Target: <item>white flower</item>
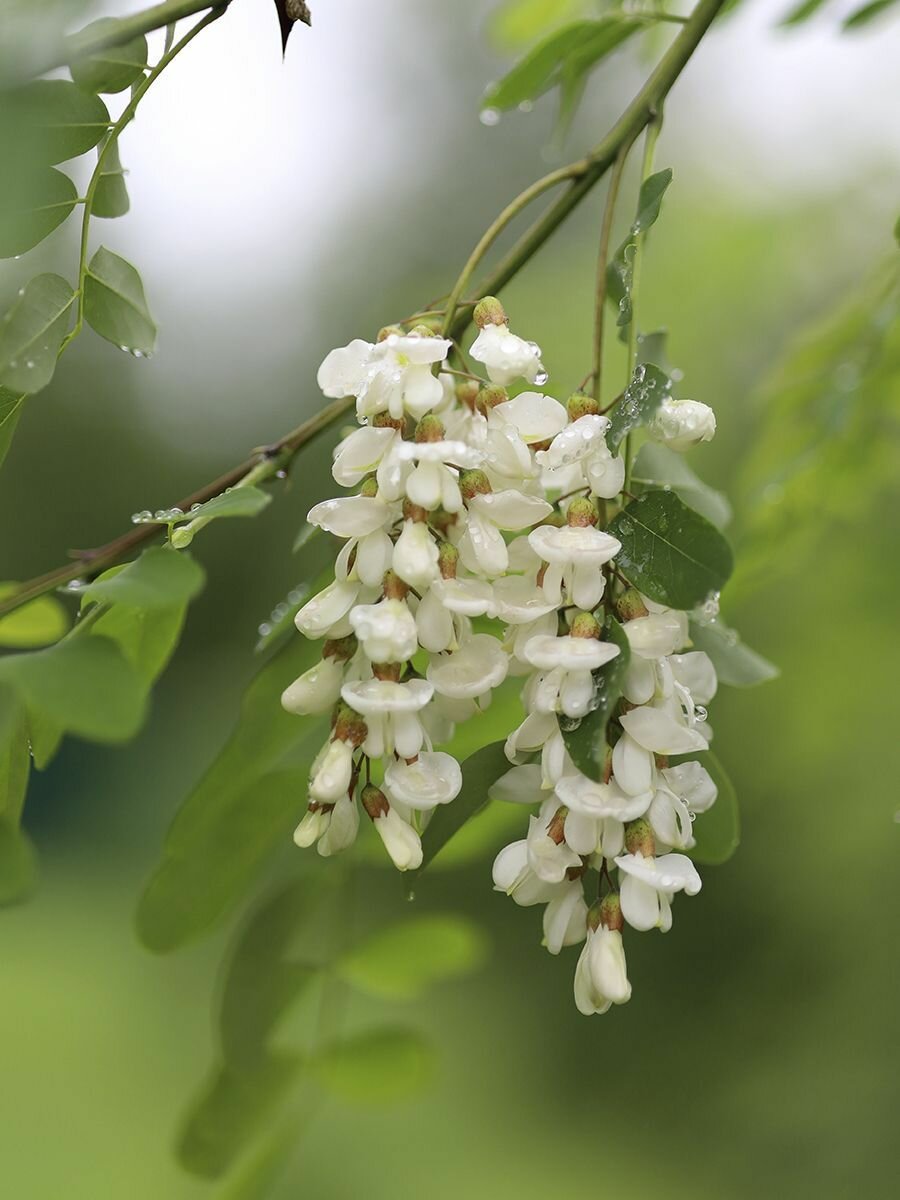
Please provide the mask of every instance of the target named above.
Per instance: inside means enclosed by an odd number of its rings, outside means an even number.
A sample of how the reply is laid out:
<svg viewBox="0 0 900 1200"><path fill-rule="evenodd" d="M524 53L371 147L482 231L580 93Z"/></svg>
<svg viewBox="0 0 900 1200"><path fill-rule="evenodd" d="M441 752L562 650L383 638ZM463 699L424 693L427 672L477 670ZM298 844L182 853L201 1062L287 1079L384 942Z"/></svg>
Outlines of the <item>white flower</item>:
<svg viewBox="0 0 900 1200"><path fill-rule="evenodd" d="M488 610L490 614L512 625L518 626L532 623L553 613L555 622L556 606L534 582L522 576L509 575L499 578L494 582L492 590L493 603Z"/></svg>
<svg viewBox="0 0 900 1200"><path fill-rule="evenodd" d="M563 589L567 600L581 609L588 611L596 607L602 597L605 584L602 566L613 559L621 549L621 543L615 538L591 526L566 526L561 528L547 525L536 528L529 535L529 542L536 553L549 565L545 573L542 586L546 596L558 606L563 602Z"/></svg>
<svg viewBox="0 0 900 1200"><path fill-rule="evenodd" d="M493 577L503 574L507 570L509 562L508 550L500 530L519 530L529 528L549 515L553 507L545 500L511 489L475 495L468 502L468 518L466 531L458 547L466 568Z"/></svg>
<svg viewBox="0 0 900 1200"><path fill-rule="evenodd" d="M318 384L326 396L337 397L351 395L357 397L357 411L360 417L370 417L386 410L394 420L401 418L406 410L417 419L443 400L443 386L432 373L433 364L443 361L452 344L446 339L415 334L390 334L375 345L358 339L330 353L320 366L317 377Z"/></svg>
<svg viewBox="0 0 900 1200"><path fill-rule="evenodd" d="M557 886L557 894L547 903L543 917L544 945L551 954L557 955L564 946L579 944L585 938L587 930L587 907L584 897L582 880L578 879L565 882Z"/></svg>
<svg viewBox="0 0 900 1200"><path fill-rule="evenodd" d="M300 676L283 691L281 698L282 707L288 712L298 715L311 715L327 711L338 701L344 676L344 664L339 662L333 656L322 659L311 668Z"/></svg>
<svg viewBox="0 0 900 1200"><path fill-rule="evenodd" d="M624 483L625 465L621 455L612 456L605 437L610 421L604 416L588 414L574 421L556 435L547 450L537 452L536 460L543 469L543 479L546 487L562 486L571 491L570 468L577 467L593 494L603 498L612 498L620 492Z"/></svg>
<svg viewBox="0 0 900 1200"><path fill-rule="evenodd" d="M616 864L625 875L621 885L620 894L622 914L633 928L644 931L658 927L664 932L671 928L671 900L675 892L683 890L687 895L694 895L701 890L701 880L691 860L682 854L666 854L659 857L638 854L624 854L615 858Z"/></svg>
<svg viewBox="0 0 900 1200"><path fill-rule="evenodd" d="M677 755L707 749L707 742L699 732L687 724L683 716L673 703L664 703L636 707L621 718L620 723L630 738L646 751L666 755Z"/></svg>
<svg viewBox="0 0 900 1200"><path fill-rule="evenodd" d="M470 355L475 361L483 363L492 382L505 386L522 377L529 383L543 383L547 378L542 364L540 347L511 333L508 324L491 324L484 325L471 348Z"/></svg>
<svg viewBox="0 0 900 1200"><path fill-rule="evenodd" d="M559 884L550 883L539 878L529 865L527 840L523 839L505 846L495 858L492 870L494 889L505 893L511 897L517 905L525 907L540 903L549 903L557 893Z"/></svg>
<svg viewBox="0 0 900 1200"><path fill-rule="evenodd" d="M333 805L322 805L314 801L294 831L293 839L296 845L301 848L307 848L319 839L326 831L331 819Z"/></svg>
<svg viewBox="0 0 900 1200"><path fill-rule="evenodd" d="M628 822L644 815L653 799L653 792L649 789L637 795L631 795L623 790L615 778L608 783L597 782L579 773L565 775L556 784L556 793L560 801L573 811L595 819L613 818L620 822Z"/></svg>
<svg viewBox="0 0 900 1200"><path fill-rule="evenodd" d="M295 624L298 630L311 640L319 639L327 635L338 637L349 633L351 628L346 618L363 590L360 582L355 580L340 580L336 580L308 601L295 615Z"/></svg>
<svg viewBox="0 0 900 1200"><path fill-rule="evenodd" d="M716 431L716 419L713 410L705 404L695 401L666 398L661 403L648 427L649 437L664 444L674 451L684 451L701 442L710 442Z"/></svg>
<svg viewBox="0 0 900 1200"><path fill-rule="evenodd" d="M413 657L418 647L417 628L416 621L405 602L397 599L384 599L375 605L356 605L349 614L350 623L367 657L371 662L382 663L405 662Z"/></svg>
<svg viewBox="0 0 900 1200"><path fill-rule="evenodd" d="M552 795L544 804L539 815L530 817L526 840L529 866L538 878L547 883L559 883L564 880L568 869L581 866L581 857L567 845L563 837L562 820L558 812L558 802Z"/></svg>
<svg viewBox="0 0 900 1200"><path fill-rule="evenodd" d="M472 435L482 449L486 468L496 486L501 487L533 478L536 472L530 445L547 441L566 425L567 415L564 406L551 397L535 392L525 392L514 398L494 406L488 411L486 421L473 422Z"/></svg>
<svg viewBox="0 0 900 1200"><path fill-rule="evenodd" d="M442 603L440 596L435 589L441 580L436 580L424 594L416 610L416 623L419 641L423 648L432 653L439 653L448 649L457 644L458 639L454 619L454 613Z"/></svg>
<svg viewBox="0 0 900 1200"><path fill-rule="evenodd" d="M441 440L428 442L402 442L395 451L398 461L417 464L405 479L405 492L411 502L429 511L439 507L450 513L459 512L463 508L457 476L448 465L467 469L479 466L484 456L480 452L457 440Z"/></svg>
<svg viewBox="0 0 900 1200"><path fill-rule="evenodd" d="M426 523L406 519L402 531L393 548L392 567L399 577L411 587L421 591L425 588L438 576L439 551L433 535Z"/></svg>
<svg viewBox="0 0 900 1200"><path fill-rule="evenodd" d="M420 837L408 822L403 819L395 807L389 807L387 812L374 818L373 824L395 866L402 871L417 869L422 864L423 855Z"/></svg>
<svg viewBox="0 0 900 1200"><path fill-rule="evenodd" d="M333 803L348 792L352 776L352 756L354 747L350 742L339 739L334 739L326 744L313 763L309 788L310 796L319 803Z"/></svg>
<svg viewBox="0 0 900 1200"><path fill-rule="evenodd" d="M343 684L341 696L349 706L365 717L368 733L363 745L363 752L373 759L396 752L401 758L414 758L422 748L424 734L418 714L431 698L434 691L432 684L420 679L413 679L403 683L372 678Z"/></svg>
<svg viewBox="0 0 900 1200"><path fill-rule="evenodd" d="M337 800L331 812L329 821L318 841L317 850L322 857L329 857L347 848L355 842L359 826L359 812L355 801L345 794Z"/></svg>
<svg viewBox="0 0 900 1200"><path fill-rule="evenodd" d="M626 621L623 627L633 654L645 659L655 659L671 655L688 640L687 614L671 610L660 613L653 613Z"/></svg>
<svg viewBox="0 0 900 1200"><path fill-rule="evenodd" d="M691 812L684 800L664 785L657 788L647 814L647 819L653 832L657 847L662 845L683 850L688 848L694 844Z"/></svg>
<svg viewBox="0 0 900 1200"><path fill-rule="evenodd" d="M717 689L717 678L715 669L707 654L701 651L694 651L684 654L674 654L670 656L669 662L676 680L689 690L694 701L700 704L708 704L715 696Z"/></svg>
<svg viewBox="0 0 900 1200"><path fill-rule="evenodd" d="M614 1004L625 1004L631 997L631 986L628 979L621 933L601 925L595 930L588 930L587 939L576 968L574 987L575 1002L580 1012L586 1015L605 1012Z"/></svg>
<svg viewBox="0 0 900 1200"><path fill-rule="evenodd" d="M505 680L508 668L508 661L501 644L489 634L479 634L473 636L456 651L444 657L433 659L427 669L426 676L437 692L452 699L479 699Z"/></svg>
<svg viewBox="0 0 900 1200"><path fill-rule="evenodd" d="M692 761L666 768L661 772L670 790L682 799L692 813L702 813L711 808L717 797L717 787L707 771L700 763Z"/></svg>
<svg viewBox="0 0 900 1200"><path fill-rule="evenodd" d="M471 617L483 615L490 612L493 616L495 590L491 584L483 580L472 578L458 578L438 579L431 585L431 592L441 606L450 612Z"/></svg>
<svg viewBox="0 0 900 1200"><path fill-rule="evenodd" d="M571 719L586 716L593 702L594 686L592 672L619 655L619 647L592 637L565 636L539 636L531 638L525 645L523 653L526 660L546 673L539 681L533 694L535 710L543 712L561 711Z"/></svg>
<svg viewBox="0 0 900 1200"><path fill-rule="evenodd" d="M401 760L395 760L389 763L385 770L384 785L392 800L398 801L413 810L428 811L439 805L451 802L460 792L462 785L462 773L459 764L452 755L441 752L421 752L414 762L408 763Z"/></svg>
<svg viewBox="0 0 900 1200"><path fill-rule="evenodd" d="M342 441L337 448L332 469L332 477L342 487L355 487L367 476L378 471L383 461L391 456L391 452L402 439L399 431L391 426L381 427L365 426L355 430ZM382 495L384 499L396 500L402 494L398 491L396 495ZM379 491L385 492L379 477Z"/></svg>

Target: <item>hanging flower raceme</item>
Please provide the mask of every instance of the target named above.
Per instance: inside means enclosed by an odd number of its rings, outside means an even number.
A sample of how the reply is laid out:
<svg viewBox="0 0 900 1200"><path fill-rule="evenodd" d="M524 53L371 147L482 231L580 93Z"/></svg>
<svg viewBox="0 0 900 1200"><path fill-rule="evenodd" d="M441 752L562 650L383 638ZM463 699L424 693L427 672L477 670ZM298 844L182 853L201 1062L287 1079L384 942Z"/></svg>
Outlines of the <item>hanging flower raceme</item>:
<svg viewBox="0 0 900 1200"><path fill-rule="evenodd" d="M547 380L539 347L513 334L500 301L490 297L475 306L476 338L469 353L488 378L471 377L458 348L426 326L384 329L375 343L357 340L325 357L317 378L326 397L354 396L359 425L334 451L333 479L352 493L317 503L307 520L342 541L332 581L297 612L296 627L310 639L325 638L320 659L283 692L284 709L303 717L332 712L331 732L311 766L306 811L294 839L328 857L352 845L366 816L398 870L416 870L423 862L423 837L436 810L455 801L463 785L463 769L446 745L460 723L477 721L507 677L519 677L524 715L510 721L504 745L511 767L490 789L494 798L535 807L520 838L501 850L493 865L494 886L522 906L542 905L544 944L553 955L581 944L574 980L575 1005L585 1014L604 1012L631 997L623 938L626 930L670 929L674 896L697 894L701 881L690 859L694 819L716 801L716 787L701 761L709 741L705 707L716 693L716 673L707 655L691 648L688 614L654 601L623 582L616 565L628 527L609 520L625 507L626 460L609 445L611 423L593 396L577 393L564 403L538 390ZM713 436L716 421L706 405L665 397L649 424L649 435L678 450ZM607 715L591 768L571 749L572 732L601 709Z"/></svg>

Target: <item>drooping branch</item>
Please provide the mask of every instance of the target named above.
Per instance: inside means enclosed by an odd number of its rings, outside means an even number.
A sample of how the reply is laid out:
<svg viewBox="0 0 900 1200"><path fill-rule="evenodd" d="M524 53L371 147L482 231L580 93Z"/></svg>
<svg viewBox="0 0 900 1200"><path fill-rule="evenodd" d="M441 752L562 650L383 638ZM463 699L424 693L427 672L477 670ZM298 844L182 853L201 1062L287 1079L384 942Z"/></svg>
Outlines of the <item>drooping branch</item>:
<svg viewBox="0 0 900 1200"><path fill-rule="evenodd" d="M700 0L646 83L618 121L590 155L537 181L518 198L499 215L468 260L451 294L457 299L492 243L528 202L558 183L571 181L568 189L516 244L479 289L480 295L498 292L516 275L614 163L624 145L630 145L654 116L726 0ZM252 470L255 482L263 482L287 467L304 444L350 409L351 398L332 402L307 422L176 504L185 511L243 480ZM159 535L158 526L136 527L96 550L79 552L72 562L26 583L0 602L0 617L33 599L85 574L94 574L122 560L127 554ZM186 0L179 4L171 1L137 16L147 21L154 12L161 25L188 13L225 6ZM471 322L472 306L463 304L453 313L447 305L448 334L458 339ZM149 24L131 31L132 35L158 25Z"/></svg>

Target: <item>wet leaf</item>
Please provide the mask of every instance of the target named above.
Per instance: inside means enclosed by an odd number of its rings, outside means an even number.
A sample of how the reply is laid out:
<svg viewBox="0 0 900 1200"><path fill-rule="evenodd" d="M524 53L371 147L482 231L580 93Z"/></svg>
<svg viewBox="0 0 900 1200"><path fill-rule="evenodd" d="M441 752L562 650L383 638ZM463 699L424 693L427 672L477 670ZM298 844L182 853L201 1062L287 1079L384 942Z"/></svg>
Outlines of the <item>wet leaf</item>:
<svg viewBox="0 0 900 1200"><path fill-rule="evenodd" d="M647 491L614 517L608 531L622 543L622 549L615 559L617 567L631 583L652 600L680 610L689 610L700 604L713 592L720 592L731 573L734 563L731 548L720 532L708 521L690 508L672 491Z"/></svg>
<svg viewBox="0 0 900 1200"><path fill-rule="evenodd" d="M560 726L568 752L578 770L594 781L602 782L606 763L607 739L607 726L621 696L624 679L630 660L629 643L622 627L614 617L607 615L603 630L603 640L618 645L618 656L593 672L594 692L591 711L572 728L566 728L567 722L560 720Z"/></svg>
<svg viewBox="0 0 900 1200"><path fill-rule="evenodd" d="M70 621L65 607L54 596L46 595L37 598L11 613L0 618L0 646L18 649L32 649L49 645L59 640L69 629ZM19 584L12 582L0 583L0 600L18 590Z"/></svg>
<svg viewBox="0 0 900 1200"><path fill-rule="evenodd" d="M0 466L4 462L17 426L23 403L26 398L24 394L18 395L1 386L0 387Z"/></svg>
<svg viewBox="0 0 900 1200"><path fill-rule="evenodd" d="M113 94L121 92L142 78L147 64L148 42L143 34L132 39L106 48L86 57L81 57L70 65L71 76L78 87L88 92ZM115 34L117 27L121 27L121 22L113 18L101 18L88 25L81 33L104 34Z"/></svg>
<svg viewBox="0 0 900 1200"><path fill-rule="evenodd" d="M870 22L884 13L893 6L896 0L869 0L871 1L857 9L845 18L842 29L850 31L868 26Z"/></svg>
<svg viewBox="0 0 900 1200"><path fill-rule="evenodd" d="M658 218L663 197L672 179L673 171L667 168L648 177L641 185L639 196L637 213L627 236L617 250L607 268L607 299L618 308L617 324L621 327L627 326L632 320L631 292L634 255L638 237L649 229Z"/></svg>
<svg viewBox="0 0 900 1200"><path fill-rule="evenodd" d="M417 1092L432 1078L434 1067L434 1052L430 1043L417 1031L404 1028L383 1028L359 1034L326 1048L310 1061L309 1070L321 1084L343 1100L359 1104L375 1104L399 1100Z"/></svg>
<svg viewBox="0 0 900 1200"><path fill-rule="evenodd" d="M91 636L106 637L118 644L124 655L135 669L145 689L149 689L162 673L176 647L183 628L187 609L186 603L164 608L138 608L116 602L100 616L91 629Z"/></svg>
<svg viewBox="0 0 900 1200"><path fill-rule="evenodd" d="M632 379L622 397L611 411L607 441L611 452L616 453L625 437L633 430L649 423L660 404L671 394L671 380L658 366L648 362L636 365Z"/></svg>
<svg viewBox="0 0 900 1200"><path fill-rule="evenodd" d="M81 593L83 600L106 604L121 604L144 609L170 608L187 603L196 596L203 587L205 576L203 569L188 554L161 547L152 547L124 567L108 571L86 586Z"/></svg>
<svg viewBox="0 0 900 1200"><path fill-rule="evenodd" d="M96 332L119 347L137 355L149 356L155 347L157 329L148 309L142 282L136 269L124 259L102 246L89 262L85 282L85 318Z"/></svg>
<svg viewBox="0 0 900 1200"><path fill-rule="evenodd" d="M60 345L68 328L76 294L66 280L54 273L35 276L27 285L0 325L0 381L13 392L30 394L39 391L49 383L54 373Z"/></svg>
<svg viewBox="0 0 900 1200"><path fill-rule="evenodd" d="M0 258L12 258L25 253L44 239L66 219L76 205L77 193L74 183L63 173L50 167L37 167L4 180L0 193Z"/></svg>
<svg viewBox="0 0 900 1200"><path fill-rule="evenodd" d="M80 156L98 144L110 126L109 112L98 96L85 92L73 82L57 79L33 81L4 96L5 119L21 130L28 162L52 165Z"/></svg>
<svg viewBox="0 0 900 1200"><path fill-rule="evenodd" d="M777 667L741 641L739 635L718 620L711 623L692 622L690 634L694 649L705 652L713 662L719 682L733 687L749 687L776 679L780 673Z"/></svg>
<svg viewBox="0 0 900 1200"><path fill-rule="evenodd" d="M685 503L720 529L726 528L732 517L731 504L725 495L704 483L686 463L683 456L662 445L647 442L639 450L632 472L632 482L647 488L671 488Z"/></svg>
<svg viewBox="0 0 900 1200"><path fill-rule="evenodd" d="M413 1000L434 984L474 971L485 961L488 943L483 932L470 921L460 916L448 914L429 914L402 921L377 931L342 957L337 964L337 971L345 982L372 995L394 1000Z"/></svg>
<svg viewBox="0 0 900 1200"><path fill-rule="evenodd" d="M230 488L186 514L184 520L193 520L201 517L206 520L229 517L251 517L256 515L270 503L272 498L270 494L254 486L243 486Z"/></svg>
<svg viewBox="0 0 900 1200"><path fill-rule="evenodd" d="M24 898L32 889L36 875L36 858L30 840L21 828L21 820L30 770L30 756L26 715L21 705L9 688L0 688L0 905L14 903Z"/></svg>
<svg viewBox="0 0 900 1200"><path fill-rule="evenodd" d="M92 207L92 215L101 218L116 218L124 215L129 211L130 203L119 152L118 141L114 141L105 154L97 184L95 189ZM97 151L102 153L104 144Z"/></svg>

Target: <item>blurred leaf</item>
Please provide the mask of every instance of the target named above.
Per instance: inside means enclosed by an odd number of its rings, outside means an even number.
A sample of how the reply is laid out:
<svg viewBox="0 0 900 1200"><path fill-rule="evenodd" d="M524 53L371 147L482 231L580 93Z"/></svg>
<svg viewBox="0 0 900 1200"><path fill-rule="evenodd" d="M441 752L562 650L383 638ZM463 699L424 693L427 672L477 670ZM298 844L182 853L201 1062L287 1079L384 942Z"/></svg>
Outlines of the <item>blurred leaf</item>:
<svg viewBox="0 0 900 1200"><path fill-rule="evenodd" d="M205 576L203 569L187 554L163 547L154 547L143 552L139 558L129 563L123 568L106 572L86 586L81 593L84 600L107 604L119 604L146 609L170 608L184 604L194 598L203 587Z"/></svg>
<svg viewBox="0 0 900 1200"><path fill-rule="evenodd" d="M708 486L687 465L683 456L662 445L647 442L640 448L633 467L632 482L648 488L670 488L688 505L720 529L726 528L732 517L732 510L728 497Z"/></svg>
<svg viewBox="0 0 900 1200"><path fill-rule="evenodd" d="M121 163L118 143L116 139L105 153L100 173L93 197L92 215L99 218L117 218L126 214L131 206L124 177L125 173ZM98 149L98 153L102 153L106 144L105 140Z"/></svg>
<svg viewBox="0 0 900 1200"><path fill-rule="evenodd" d="M184 521L202 518L206 520L228 517L251 517L256 515L271 502L271 494L252 486L237 486L223 492L184 515Z"/></svg>
<svg viewBox="0 0 900 1200"><path fill-rule="evenodd" d="M647 26L632 18L619 16L606 16L594 21L587 20L577 21L553 32L538 44L497 83L487 90L483 104L490 109L506 110L534 100L554 86L561 86L568 97L567 109L571 109L573 97L580 92L580 83L598 63L628 38Z"/></svg>
<svg viewBox="0 0 900 1200"><path fill-rule="evenodd" d="M638 237L649 229L658 218L663 197L672 179L673 171L667 168L650 176L642 182L639 194L637 213L628 235L619 247L607 267L607 299L618 308L617 324L624 327L631 323L632 316L631 293L634 255Z"/></svg>
<svg viewBox="0 0 900 1200"><path fill-rule="evenodd" d="M106 638L81 636L62 641L49 649L0 657L0 682L11 684L32 716L58 726L62 731L100 742L125 741L137 732L144 716L145 698L140 680L117 646Z"/></svg>
<svg viewBox="0 0 900 1200"><path fill-rule="evenodd" d="M216 1192L214 1200L270 1200L275 1183L296 1148L299 1132L289 1120L280 1127L270 1128L265 1135L236 1167L234 1173L228 1177L223 1187Z"/></svg>
<svg viewBox="0 0 900 1200"><path fill-rule="evenodd" d="M622 543L622 549L616 557L616 565L629 581L650 599L680 610L689 610L702 602L713 592L720 592L731 573L733 564L731 548L720 532L709 522L684 504L674 492L649 491L630 503L610 521L609 532Z"/></svg>
<svg viewBox="0 0 900 1200"><path fill-rule="evenodd" d="M705 652L713 663L719 682L733 687L749 687L777 678L779 671L776 666L744 644L736 632L730 629L718 619L710 624L691 622L691 638L694 650Z"/></svg>
<svg viewBox="0 0 900 1200"><path fill-rule="evenodd" d="M30 840L20 825L30 771L30 757L27 722L24 710L12 692L6 687L0 689L0 905L14 903L25 897L32 889L36 874L36 859Z"/></svg>
<svg viewBox="0 0 900 1200"><path fill-rule="evenodd" d="M145 689L149 689L164 670L179 640L184 623L187 607L186 603L164 608L137 608L124 604L116 603L100 616L91 628L91 636L103 636L117 643L125 656L135 669Z"/></svg>
<svg viewBox="0 0 900 1200"><path fill-rule="evenodd" d="M243 898L269 854L280 845L289 846L292 831L306 809L309 768L327 733L323 723L311 730L306 725L304 745L308 761L302 768L269 773L213 793L207 785L209 774L175 818L161 862L148 883L139 901L136 920L139 936L148 948L160 954L172 951L205 933L220 917ZM178 828L183 813L188 812L192 826L186 834Z"/></svg>
<svg viewBox="0 0 900 1200"><path fill-rule="evenodd" d="M583 12L587 7L585 0L506 0L491 16L491 34L502 44L511 48L519 48L548 33L552 28L569 21Z"/></svg>
<svg viewBox="0 0 900 1200"><path fill-rule="evenodd" d="M304 878L291 880L258 906L241 930L229 953L219 1007L219 1032L223 1058L230 1065L243 1070L253 1068L267 1053L271 1036L283 1015L316 977L317 967L287 958L299 929L317 912L322 896L322 886Z"/></svg>
<svg viewBox="0 0 900 1200"><path fill-rule="evenodd" d="M802 0L802 2L790 9L779 23L783 28L799 24L806 21L818 11L829 0Z"/></svg>
<svg viewBox="0 0 900 1200"><path fill-rule="evenodd" d="M594 692L590 710L573 729L567 729L565 720L560 720L560 726L568 752L578 770L594 781L603 781L607 748L607 725L621 696L624 679L630 660L629 642L619 622L608 614L603 627L603 640L619 646L619 655L593 672Z"/></svg>
<svg viewBox="0 0 900 1200"><path fill-rule="evenodd" d="M474 971L484 962L487 954L487 941L481 930L465 917L448 914L430 914L408 919L378 930L367 939L344 955L337 964L338 973L345 983L378 997L402 1001L415 999L435 983Z"/></svg>
<svg viewBox="0 0 900 1200"><path fill-rule="evenodd" d="M96 93L118 93L123 91L141 78L147 65L148 42L143 34L132 39L81 58L71 64L70 71L74 82L83 90ZM103 32L114 33L121 22L113 18L102 18L89 24L81 33L85 33L89 30L96 34Z"/></svg>
<svg viewBox="0 0 900 1200"><path fill-rule="evenodd" d="M66 219L75 206L78 197L74 183L63 173L50 167L39 167L4 180L0 193L0 258L13 258L25 253L44 239Z"/></svg>
<svg viewBox="0 0 900 1200"><path fill-rule="evenodd" d="M423 860L418 872L423 871L464 824L488 804L488 789L510 766L504 752L504 741L497 741L473 753L462 762L463 782L462 789L452 804L442 805L435 810L422 838Z"/></svg>
<svg viewBox="0 0 900 1200"><path fill-rule="evenodd" d="M456 869L495 855L503 845L519 837L522 825L522 813L514 806L504 802L491 799L486 806L470 818L441 851L440 855L429 867L430 873ZM384 848L380 848L382 857Z"/></svg>
<svg viewBox="0 0 900 1200"><path fill-rule="evenodd" d="M54 596L44 595L33 600L11 613L0 618L0 646L21 649L30 649L48 645L57 641L67 632L70 623L66 609ZM20 585L14 582L0 583L0 598L4 598L17 590Z"/></svg>
<svg viewBox="0 0 900 1200"><path fill-rule="evenodd" d="M667 352L668 333L667 329L658 329L645 334L639 332L636 339L636 364L653 363L660 367L671 380L672 371Z"/></svg>
<svg viewBox="0 0 900 1200"><path fill-rule="evenodd" d="M86 320L96 332L114 344L134 354L146 356L151 354L155 346L157 329L148 309L143 287L139 274L132 264L102 246L91 259L86 274L84 299Z"/></svg>
<svg viewBox="0 0 900 1200"><path fill-rule="evenodd" d="M697 843L690 851L691 859L702 865L720 865L732 857L740 842L740 827L737 797L733 786L717 757L711 750L703 753L701 761L717 786L718 796L711 809L697 816L693 826L693 834ZM677 757L673 762L691 761L692 755Z"/></svg>
<svg viewBox="0 0 900 1200"><path fill-rule="evenodd" d="M848 30L853 30L867 26L873 20L893 6L896 0L873 0L857 9L843 20L843 29Z"/></svg>
<svg viewBox="0 0 900 1200"><path fill-rule="evenodd" d="M885 505L894 505L900 474L900 264L894 262L832 316L816 324L790 349L757 398L758 411L766 416L746 458L742 478L743 510L748 513L733 591L765 582L769 586L778 570L797 569L825 536L858 536L867 521Z"/></svg>
<svg viewBox="0 0 900 1200"><path fill-rule="evenodd" d="M671 394L671 380L661 369L652 363L643 363L636 366L633 376L622 397L611 411L607 440L610 450L615 454L625 437L634 429L648 424L659 406Z"/></svg>
<svg viewBox="0 0 900 1200"><path fill-rule="evenodd" d="M256 1133L262 1129L289 1089L296 1083L302 1064L300 1057L281 1055L260 1061L252 1071L237 1071L227 1065L216 1068L189 1112L179 1137L176 1154L181 1165L192 1174L209 1180L221 1177L241 1154Z"/></svg>
<svg viewBox="0 0 900 1200"><path fill-rule="evenodd" d="M25 395L17 395L0 385L0 466L3 463L10 447L21 412L22 405L25 399Z"/></svg>
<svg viewBox="0 0 900 1200"><path fill-rule="evenodd" d="M13 392L35 393L47 385L54 374L59 349L69 324L69 313L77 295L64 278L54 274L44 274L35 277L27 285L0 325L0 381Z"/></svg>
<svg viewBox="0 0 900 1200"><path fill-rule="evenodd" d="M430 1043L417 1031L404 1028L382 1028L357 1035L327 1048L310 1061L309 1070L323 1085L343 1100L364 1105L400 1100L420 1090L432 1077L434 1065L434 1052Z"/></svg>
<svg viewBox="0 0 900 1200"><path fill-rule="evenodd" d="M33 81L4 96L5 119L20 129L28 163L40 162L51 165L83 155L98 143L110 127L109 111L98 96L87 93L70 81L56 79Z"/></svg>

